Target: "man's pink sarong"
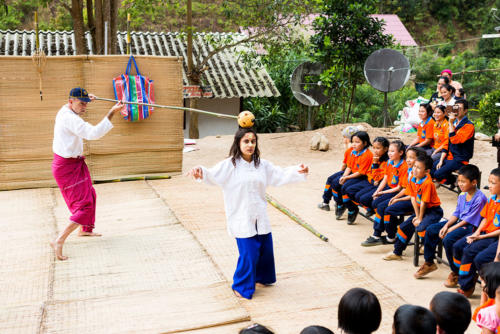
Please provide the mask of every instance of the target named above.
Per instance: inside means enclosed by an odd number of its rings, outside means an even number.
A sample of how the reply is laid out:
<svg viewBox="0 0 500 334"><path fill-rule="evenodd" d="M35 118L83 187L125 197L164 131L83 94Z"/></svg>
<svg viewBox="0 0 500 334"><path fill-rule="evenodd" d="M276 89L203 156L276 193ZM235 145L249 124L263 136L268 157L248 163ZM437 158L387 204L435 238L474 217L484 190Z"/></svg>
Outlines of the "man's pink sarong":
<svg viewBox="0 0 500 334"><path fill-rule="evenodd" d="M64 158L54 153L54 159L52 165L52 169L53 175L57 183L65 201L72 215L69 219L73 222L80 224L84 232L92 232L94 228L96 207L96 193L92 183L89 171L84 161L84 157L74 158Z"/></svg>

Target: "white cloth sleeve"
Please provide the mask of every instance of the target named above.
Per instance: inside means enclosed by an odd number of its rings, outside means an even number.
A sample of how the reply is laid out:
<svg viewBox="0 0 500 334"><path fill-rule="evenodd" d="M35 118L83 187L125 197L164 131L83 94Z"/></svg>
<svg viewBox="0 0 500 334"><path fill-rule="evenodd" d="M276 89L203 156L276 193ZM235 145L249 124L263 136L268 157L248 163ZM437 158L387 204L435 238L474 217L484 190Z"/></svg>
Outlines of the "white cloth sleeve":
<svg viewBox="0 0 500 334"><path fill-rule="evenodd" d="M91 125L90 123L86 122L77 115L72 115L67 117L64 123L67 128L74 134L84 139L89 140L96 140L101 138L114 127L107 117L104 117L102 121L95 126Z"/></svg>
<svg viewBox="0 0 500 334"><path fill-rule="evenodd" d="M231 173L235 168L230 159L226 159L221 161L211 168L207 168L201 165L203 171L203 175L202 180L206 183L211 185L222 186L226 183Z"/></svg>
<svg viewBox="0 0 500 334"><path fill-rule="evenodd" d="M266 161L262 161L265 165L266 170L267 184L271 186L281 186L290 183L298 182L306 180L306 174L302 174L298 173L299 167L298 165L285 168L280 168L282 167L275 166L270 162Z"/></svg>

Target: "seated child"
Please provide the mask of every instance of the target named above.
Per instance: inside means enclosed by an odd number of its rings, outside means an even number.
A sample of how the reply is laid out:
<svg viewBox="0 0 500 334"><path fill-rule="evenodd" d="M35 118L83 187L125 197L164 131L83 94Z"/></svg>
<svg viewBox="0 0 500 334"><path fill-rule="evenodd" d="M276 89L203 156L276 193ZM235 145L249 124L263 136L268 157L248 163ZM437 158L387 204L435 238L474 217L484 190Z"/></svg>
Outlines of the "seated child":
<svg viewBox="0 0 500 334"><path fill-rule="evenodd" d="M368 149L371 145L368 133L364 131L358 131L351 138L352 151L347 159L347 166L346 168L340 177L332 182L332 191L334 199L336 202L336 217L338 220L342 216L346 209L344 203L349 202L349 198L345 192L345 189L357 183L367 179L366 175L372 163L373 157L373 153Z"/></svg>
<svg viewBox="0 0 500 334"><path fill-rule="evenodd" d="M498 286L495 291L495 302L493 305L486 307L482 309L478 312L476 322L478 326L482 329L481 334L492 334L497 333L500 328L500 286Z"/></svg>
<svg viewBox="0 0 500 334"><path fill-rule="evenodd" d="M373 158L371 166L367 173L367 179L356 183L348 187L346 187L345 192L349 197L349 201L344 204L348 210L348 224L353 224L355 221L359 210L358 206L360 202L360 197L365 196L370 198L375 191L384 175L388 159L388 155L387 153L389 146L389 141L383 137L376 137L372 143L373 151Z"/></svg>
<svg viewBox="0 0 500 334"><path fill-rule="evenodd" d="M329 203L333 195L333 191L332 185L338 183L338 181L343 174L347 166L347 162L350 157L351 153L353 149L351 146L351 140L352 134L349 138L344 137L344 144L346 145L346 149L344 153L344 157L342 165L340 171L328 177L324 190L323 196L323 200L319 205L318 203L318 208L326 211L330 211ZM348 135L348 132L345 133Z"/></svg>
<svg viewBox="0 0 500 334"><path fill-rule="evenodd" d="M364 333L368 334L374 332L380 327L382 312L380 304L376 296L371 292L362 288L353 288L346 292L341 299L338 306L338 328L347 334L353 334Z"/></svg>
<svg viewBox="0 0 500 334"><path fill-rule="evenodd" d="M396 311L394 315L393 330L393 334L420 334L425 333L431 334L436 333L437 327L437 322L432 312L425 308L420 306L406 304L399 307Z"/></svg>
<svg viewBox="0 0 500 334"><path fill-rule="evenodd" d="M445 291L436 294L432 299L430 303L430 309L437 321L437 333L443 333L464 334L469 325L471 320L471 305L467 298L459 294Z"/></svg>
<svg viewBox="0 0 500 334"><path fill-rule="evenodd" d="M423 277L433 271L437 270L437 266L434 262L435 252L440 239L443 239L443 243L448 261L452 271L444 285L448 287L453 287L457 285L459 268L453 262L453 244L463 237L471 234L479 225L481 219L480 213L487 201L486 196L476 187L479 181L480 173L479 169L474 165L466 165L461 168L458 173L458 184L462 192L458 197L456 209L448 221L441 221L430 226L427 229L424 245L424 254L425 262L414 275L417 279Z"/></svg>
<svg viewBox="0 0 500 334"><path fill-rule="evenodd" d="M384 211L383 219L384 225L383 230L379 223L373 227L380 227L380 229L374 231L373 235L369 237L363 242L362 241L361 246L367 247L379 245L386 243L395 243L396 230L397 226L400 222L398 220L398 216L406 215L414 210L411 203L411 197L405 194L405 190L412 176L411 172L417 157L417 155L427 155L422 149L415 147L411 147L406 151L407 177L401 179L402 190L399 193L389 200L387 208ZM385 228L387 235L385 238L381 235Z"/></svg>
<svg viewBox="0 0 500 334"><path fill-rule="evenodd" d="M412 147L414 146L419 147L425 150L428 155L432 154L432 149L434 137L434 125L435 121L432 117L433 113L433 107L429 104L420 104L418 115L421 120L417 129L417 138L408 146Z"/></svg>
<svg viewBox="0 0 500 334"><path fill-rule="evenodd" d="M443 215L443 211L440 205L441 203L434 184L429 174L430 169L432 165L432 159L427 156L418 156L412 171L413 176L406 190L406 194L411 196L411 202L415 212L409 218L398 227L393 252L385 256L383 260L402 260L402 254L416 230L418 237L424 238L426 229L431 225L439 222Z"/></svg>
<svg viewBox="0 0 500 334"><path fill-rule="evenodd" d="M495 304L496 290L500 285L500 262L491 262L483 265L479 271L479 275L481 282L481 296L480 305L474 311L472 318L473 321L477 322L477 315L481 309L491 306Z"/></svg>
<svg viewBox="0 0 500 334"><path fill-rule="evenodd" d="M449 112L449 149L447 155L447 157L441 167L438 168L439 161L435 161L431 174L436 181L442 183L447 182L454 185L454 177L451 172L459 170L464 165L468 164L469 160L472 158L474 149L474 135L475 131L474 124L467 118L468 106L468 102L463 99L458 99L455 103L453 112Z"/></svg>
<svg viewBox="0 0 500 334"><path fill-rule="evenodd" d="M477 277L477 270L485 263L493 261L498 253L498 239L500 235L500 169L494 168L488 178L489 190L492 196L490 197L488 202L481 211L482 220L478 228L471 234L458 240L453 247L453 258L454 265L459 266L459 272L458 283L460 288L456 291L469 297L473 294Z"/></svg>
<svg viewBox="0 0 500 334"><path fill-rule="evenodd" d="M390 143L388 152L389 160L386 167L385 174L377 189L372 195L373 201L371 205L376 214L374 220L374 235L380 238L384 228L383 220L384 212L387 207L390 200L400 191L402 187L401 185L407 177L407 165L405 159L405 147L403 142L397 140ZM361 204L365 205L370 204L363 202L363 198L361 198Z"/></svg>

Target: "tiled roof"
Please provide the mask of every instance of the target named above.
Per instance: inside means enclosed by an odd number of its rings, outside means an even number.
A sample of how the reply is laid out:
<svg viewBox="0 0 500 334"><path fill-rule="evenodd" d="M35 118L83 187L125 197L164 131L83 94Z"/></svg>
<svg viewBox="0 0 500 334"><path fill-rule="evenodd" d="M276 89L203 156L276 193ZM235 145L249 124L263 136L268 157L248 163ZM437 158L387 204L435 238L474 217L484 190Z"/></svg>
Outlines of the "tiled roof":
<svg viewBox="0 0 500 334"><path fill-rule="evenodd" d="M417 44L408 31L397 15L393 14L372 14L371 17L379 19L385 21L384 32L386 34L390 34L394 36L394 41L402 46L418 46Z"/></svg>
<svg viewBox="0 0 500 334"><path fill-rule="evenodd" d="M264 97L279 96L280 94L266 70L262 67L247 68L238 61L239 57L238 51L245 47L239 46L235 48L229 48L218 53L208 61L208 69L201 74L203 85L210 86L216 98L253 97ZM185 36L177 33L131 32L131 52L135 55L179 56L184 57L183 68L183 85L188 86L186 53L187 47ZM0 56L31 56L35 49L35 31L11 31L0 31ZM73 31L40 31L40 46L48 56L76 55ZM196 66L199 55L206 56L213 48L207 39L225 38L228 34L214 33L201 33L193 35L193 59ZM118 54L126 54L126 32L117 32L117 38ZM91 35L87 31L85 35L87 44L87 54L93 55ZM245 35L234 33L230 35L236 40L246 37Z"/></svg>

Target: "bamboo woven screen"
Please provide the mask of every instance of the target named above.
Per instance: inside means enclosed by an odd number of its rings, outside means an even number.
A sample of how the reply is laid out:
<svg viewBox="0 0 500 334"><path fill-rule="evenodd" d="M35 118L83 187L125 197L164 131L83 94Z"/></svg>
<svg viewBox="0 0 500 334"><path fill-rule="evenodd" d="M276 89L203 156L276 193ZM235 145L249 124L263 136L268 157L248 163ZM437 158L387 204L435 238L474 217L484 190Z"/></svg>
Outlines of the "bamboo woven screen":
<svg viewBox="0 0 500 334"><path fill-rule="evenodd" d="M55 186L51 171L53 130L56 113L66 103L70 89L79 86L100 97L114 98L112 79L124 72L128 60L128 56L72 56L48 57L42 73L43 85L43 102L39 96L39 83L36 69L31 57L0 57L0 190ZM98 180L148 174L181 172L182 165L183 134L182 130L183 112L165 109L157 109L148 119L137 122L127 122L117 113L113 119L114 128L101 140L85 142L84 154L94 180ZM136 58L141 74L154 79L155 103L164 105L182 106L182 61L174 57L165 57L137 56ZM84 119L92 124L97 124L106 114L113 104L109 102L96 101L90 103Z"/></svg>

